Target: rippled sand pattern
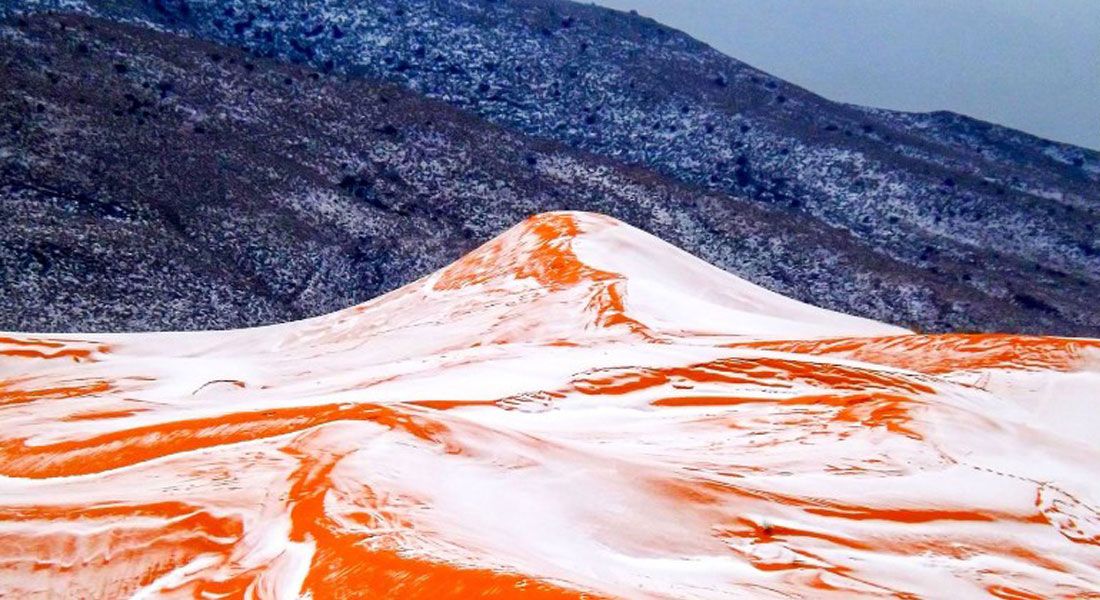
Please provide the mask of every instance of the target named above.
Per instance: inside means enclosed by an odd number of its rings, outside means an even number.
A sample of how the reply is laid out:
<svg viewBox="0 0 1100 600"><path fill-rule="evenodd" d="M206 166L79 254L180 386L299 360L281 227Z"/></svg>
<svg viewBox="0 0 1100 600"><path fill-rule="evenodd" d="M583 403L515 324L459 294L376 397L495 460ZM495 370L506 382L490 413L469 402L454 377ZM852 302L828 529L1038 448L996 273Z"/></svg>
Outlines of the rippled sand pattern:
<svg viewBox="0 0 1100 600"><path fill-rule="evenodd" d="M716 598L771 597L1100 598L1100 341L994 335L924 335L811 307L755 287L614 220L581 212L535 216L431 277L365 304L321 318L253 330L96 336L3 334L0 344L0 597L389 598Z"/></svg>

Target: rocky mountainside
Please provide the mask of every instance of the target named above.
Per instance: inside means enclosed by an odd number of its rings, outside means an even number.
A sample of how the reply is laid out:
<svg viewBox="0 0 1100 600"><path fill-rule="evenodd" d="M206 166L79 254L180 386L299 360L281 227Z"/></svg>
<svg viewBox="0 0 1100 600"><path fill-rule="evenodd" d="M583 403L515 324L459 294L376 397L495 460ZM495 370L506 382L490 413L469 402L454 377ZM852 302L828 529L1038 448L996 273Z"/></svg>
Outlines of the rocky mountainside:
<svg viewBox="0 0 1100 600"><path fill-rule="evenodd" d="M945 298L984 307L983 299L965 288L942 289L918 272L855 247L847 236L807 220L776 213L737 198L711 194L552 143L535 141L401 89L256 58L231 48L88 17L34 17L0 27L3 128L0 132L3 237L0 254L5 290L0 330L118 330L221 328L276 322L330 312L368 299L439 268L528 214L558 208L582 208L614 214L778 290L861 313L886 313L892 305L917 307L921 298ZM859 294L859 281L875 282L883 294L867 297Z"/></svg>
<svg viewBox="0 0 1100 600"><path fill-rule="evenodd" d="M737 600L747 598L1092 598L1100 585L1100 444L1092 419L1100 376L1100 340L1004 335L922 335L802 304L741 280L621 222L596 214L557 212L529 218L445 268L373 301L305 321L227 332L11 335L0 339L0 388L0 591L4 598L292 598Z"/></svg>
<svg viewBox="0 0 1100 600"><path fill-rule="evenodd" d="M60 227L65 218L38 219L13 200L68 194L95 204L132 201L160 206L148 220L175 233L154 237L182 277L173 284L100 256L105 275L54 285L65 277L32 272L47 250L30 251L6 233L5 267L28 300L0 324L10 328L164 328L244 325L321 312L405 282L457 256L519 213L566 207L609 211L761 284L816 304L929 330L992 329L1085 335L1100 332L1093 300L1100 291L1100 155L947 113L912 115L836 104L773 78L647 19L595 7L549 0L358 2L16 1L7 13L63 9L136 24L121 30L100 20L90 31L70 15L71 30L50 30L50 18L11 15L4 30L5 110L24 131L4 131L5 210L19 215L26 231ZM145 259L142 238L116 239L89 218L63 234L55 265L94 251L77 237L86 234L137 262ZM371 81L388 80L542 141L532 141ZM152 312L128 307L124 317L105 304L130 296L134 283L147 285ZM101 173L77 172L70 153L99 155ZM283 222L265 217L269 203L297 202ZM187 287L213 274L230 284L208 293ZM325 195L342 199L360 218L338 217ZM306 232L324 219L343 234ZM379 90L419 108L375 101ZM157 33L152 28L214 42L224 48ZM142 159L120 151L141 140ZM192 260L173 244L185 245L204 259ZM618 175L639 182L640 188L622 187ZM95 132L78 132L86 123L102 123ZM456 163L448 152L471 153ZM50 176L67 182L51 189Z"/></svg>

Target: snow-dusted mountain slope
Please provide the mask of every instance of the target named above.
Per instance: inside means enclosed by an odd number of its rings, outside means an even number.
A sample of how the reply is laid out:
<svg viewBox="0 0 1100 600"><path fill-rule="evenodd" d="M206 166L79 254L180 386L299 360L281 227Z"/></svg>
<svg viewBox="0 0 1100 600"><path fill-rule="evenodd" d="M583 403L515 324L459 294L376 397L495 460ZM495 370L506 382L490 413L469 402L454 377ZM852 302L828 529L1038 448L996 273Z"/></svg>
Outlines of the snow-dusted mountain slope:
<svg viewBox="0 0 1100 600"><path fill-rule="evenodd" d="M322 315L374 298L444 267L530 214L566 209L605 213L648 231L739 276L788 296L844 312L931 330L991 328L1065 333L1076 326L1052 313L994 297L961 282L943 282L927 270L880 257L835 228L735 197L709 193L657 174L494 126L478 118L396 87L279 63L220 45L79 15L39 15L0 24L0 74L0 123L0 179L0 277L6 284L0 310L0 330L84 332L240 328ZM1085 296L1075 287L1066 287L1065 297Z"/></svg>
<svg viewBox="0 0 1100 600"><path fill-rule="evenodd" d="M3 336L0 348L0 595L88 597L701 598L782 597L1083 597L1100 593L1100 443L1095 439L1100 340L990 335L922 335L794 302L733 277L610 217L560 211L532 217L445 269L365 304L303 322L224 332Z"/></svg>
<svg viewBox="0 0 1100 600"><path fill-rule="evenodd" d="M110 331L241 327L315 316L372 298L444 266L525 215L560 208L610 213L762 286L817 305L925 331L1000 331L1100 337L1100 154L948 113L906 114L837 104L771 76L650 20L593 6L554 0L9 0L0 3L0 123L0 169L0 271L11 283L11 301L0 308L0 329Z"/></svg>

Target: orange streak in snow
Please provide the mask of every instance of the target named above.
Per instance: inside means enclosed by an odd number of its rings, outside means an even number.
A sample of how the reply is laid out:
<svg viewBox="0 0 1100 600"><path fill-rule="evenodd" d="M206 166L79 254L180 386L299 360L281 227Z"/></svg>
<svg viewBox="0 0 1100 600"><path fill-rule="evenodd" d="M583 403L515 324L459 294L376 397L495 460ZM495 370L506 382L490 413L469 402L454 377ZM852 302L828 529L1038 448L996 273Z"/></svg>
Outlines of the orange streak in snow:
<svg viewBox="0 0 1100 600"><path fill-rule="evenodd" d="M831 534L776 524L762 525L748 519L738 518L737 523L743 527L739 530L723 529L721 534L752 539L758 542L764 542L792 537L818 539L848 548L860 550L870 550L872 546L854 539Z"/></svg>
<svg viewBox="0 0 1100 600"><path fill-rule="evenodd" d="M822 516L842 518L852 520L881 520L905 523L922 523L934 521L995 521L1006 516L977 511L965 510L915 509L896 509L865 507L846 506L834 508L808 507L805 512Z"/></svg>
<svg viewBox="0 0 1100 600"><path fill-rule="evenodd" d="M448 410L456 408L474 406L493 406L497 404L497 401L467 400L469 401L447 400L419 400L405 402L404 404L419 406L436 410Z"/></svg>
<svg viewBox="0 0 1100 600"><path fill-rule="evenodd" d="M0 349L0 356L9 356L19 358L45 359L70 358L78 362L90 359L93 353L106 353L110 349L105 345L97 344L90 342L74 341L46 340L33 338L23 339L7 337L0 337L0 345L17 346L16 348ZM40 349L51 349L55 351Z"/></svg>
<svg viewBox="0 0 1100 600"><path fill-rule="evenodd" d="M17 349L15 350L0 350L0 355L24 358L30 358L53 359L69 357L77 361L84 359L88 359L91 355L93 351L86 349L66 349L51 353L36 350L26 349Z"/></svg>
<svg viewBox="0 0 1100 600"><path fill-rule="evenodd" d="M57 399L77 397L103 393L113 388L107 381L96 381L85 385L32 389L11 389L6 382L0 382L0 406L22 404L42 399Z"/></svg>
<svg viewBox="0 0 1100 600"><path fill-rule="evenodd" d="M771 403L777 400L770 398L733 397L719 396L684 396L678 397L664 398L651 402L651 406L668 407L695 407L718 406L730 406L754 403Z"/></svg>
<svg viewBox="0 0 1100 600"><path fill-rule="evenodd" d="M986 589L992 595L1007 600L1044 600L1044 596L1005 586L991 586Z"/></svg>
<svg viewBox="0 0 1100 600"><path fill-rule="evenodd" d="M60 597L124 597L178 567L189 563L200 555L228 557L232 547L243 534L243 523L236 517L217 516L200 507L181 502L169 502L143 504L117 504L84 506L24 507L6 507L0 510L0 520L21 526L10 533L0 534L0 551L5 568L19 568L30 591L53 587ZM29 529L24 526L37 521L47 522L46 527ZM80 524L78 528L59 527L65 523Z"/></svg>
<svg viewBox="0 0 1100 600"><path fill-rule="evenodd" d="M851 394L809 395L778 399L773 398L714 396L684 396L664 398L653 401L651 405L661 407L702 407L731 406L749 404L772 404L785 406L796 405L816 405L842 408L833 416L836 420L853 422L872 427L883 427L890 431L902 434L915 439L921 439L920 435L906 425L912 420L907 407L918 402L913 399L902 395L883 393L856 393Z"/></svg>
<svg viewBox="0 0 1100 600"><path fill-rule="evenodd" d="M64 342L38 339L23 339L0 336L0 344L20 345L31 346L40 346L50 348L60 348L65 346Z"/></svg>
<svg viewBox="0 0 1100 600"><path fill-rule="evenodd" d="M145 411L147 409L121 409L117 410L79 413L63 417L59 420L67 422L91 420L105 420L128 417Z"/></svg>
<svg viewBox="0 0 1100 600"><path fill-rule="evenodd" d="M390 407L366 404L352 406L328 405L231 414L208 418L180 421L112 432L86 439L29 447L22 438L0 442L0 474L11 477L44 478L90 474L119 468L174 454L292 433L326 423L343 420L364 420L409 433L425 441L442 443L446 428L421 416L410 415Z"/></svg>
<svg viewBox="0 0 1100 600"><path fill-rule="evenodd" d="M769 387L789 387L793 383L821 386L839 390L865 391L869 388L912 393L935 393L932 387L905 374L882 372L864 368L762 357L764 358L727 358L686 367L603 369L589 372L574 382L575 389L586 394L623 394L677 382L742 384Z"/></svg>
<svg viewBox="0 0 1100 600"><path fill-rule="evenodd" d="M1049 369L1063 371L1073 370L1082 358L1084 351L1100 349L1100 341L1068 338L1027 336L1002 334L943 334L939 335L910 335L864 338L843 338L803 341L767 341L732 344L733 347L748 347L812 355L835 355L861 361L892 366L935 375L962 370L989 369Z"/></svg>
<svg viewBox="0 0 1100 600"><path fill-rule="evenodd" d="M579 259L572 249L573 239L578 235L578 226L573 216L566 214L547 214L534 216L526 220L517 231L511 231L481 247L442 271L434 286L434 290L456 290L465 287L512 279L531 279L548 291L557 291L578 286L587 286L592 294L587 308L594 312L596 324L603 327L623 325L633 332L649 339L653 336L643 324L627 316L621 288L622 275L592 267Z"/></svg>
<svg viewBox="0 0 1100 600"><path fill-rule="evenodd" d="M359 536L344 532L326 512L324 499L330 487L329 476L340 456L327 454L316 457L288 448L287 452L301 460L303 465L293 474L290 493L292 529L290 538L298 541L313 540L316 549L302 590L317 598L400 598L404 599L469 598L499 599L520 598L541 600L595 598L593 595L567 589L516 574L460 567L401 555L394 548L378 547Z"/></svg>

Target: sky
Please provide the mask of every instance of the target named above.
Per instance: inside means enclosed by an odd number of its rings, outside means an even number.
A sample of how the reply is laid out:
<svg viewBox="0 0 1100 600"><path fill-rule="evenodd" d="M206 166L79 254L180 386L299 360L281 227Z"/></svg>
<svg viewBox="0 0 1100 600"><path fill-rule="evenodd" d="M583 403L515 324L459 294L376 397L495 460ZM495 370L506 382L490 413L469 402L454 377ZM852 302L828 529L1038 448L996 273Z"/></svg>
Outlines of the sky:
<svg viewBox="0 0 1100 600"><path fill-rule="evenodd" d="M1100 150L1100 0L595 0L596 4L639 13L683 31L733 57L831 99L863 105L911 111L951 110L1048 138Z"/></svg>

